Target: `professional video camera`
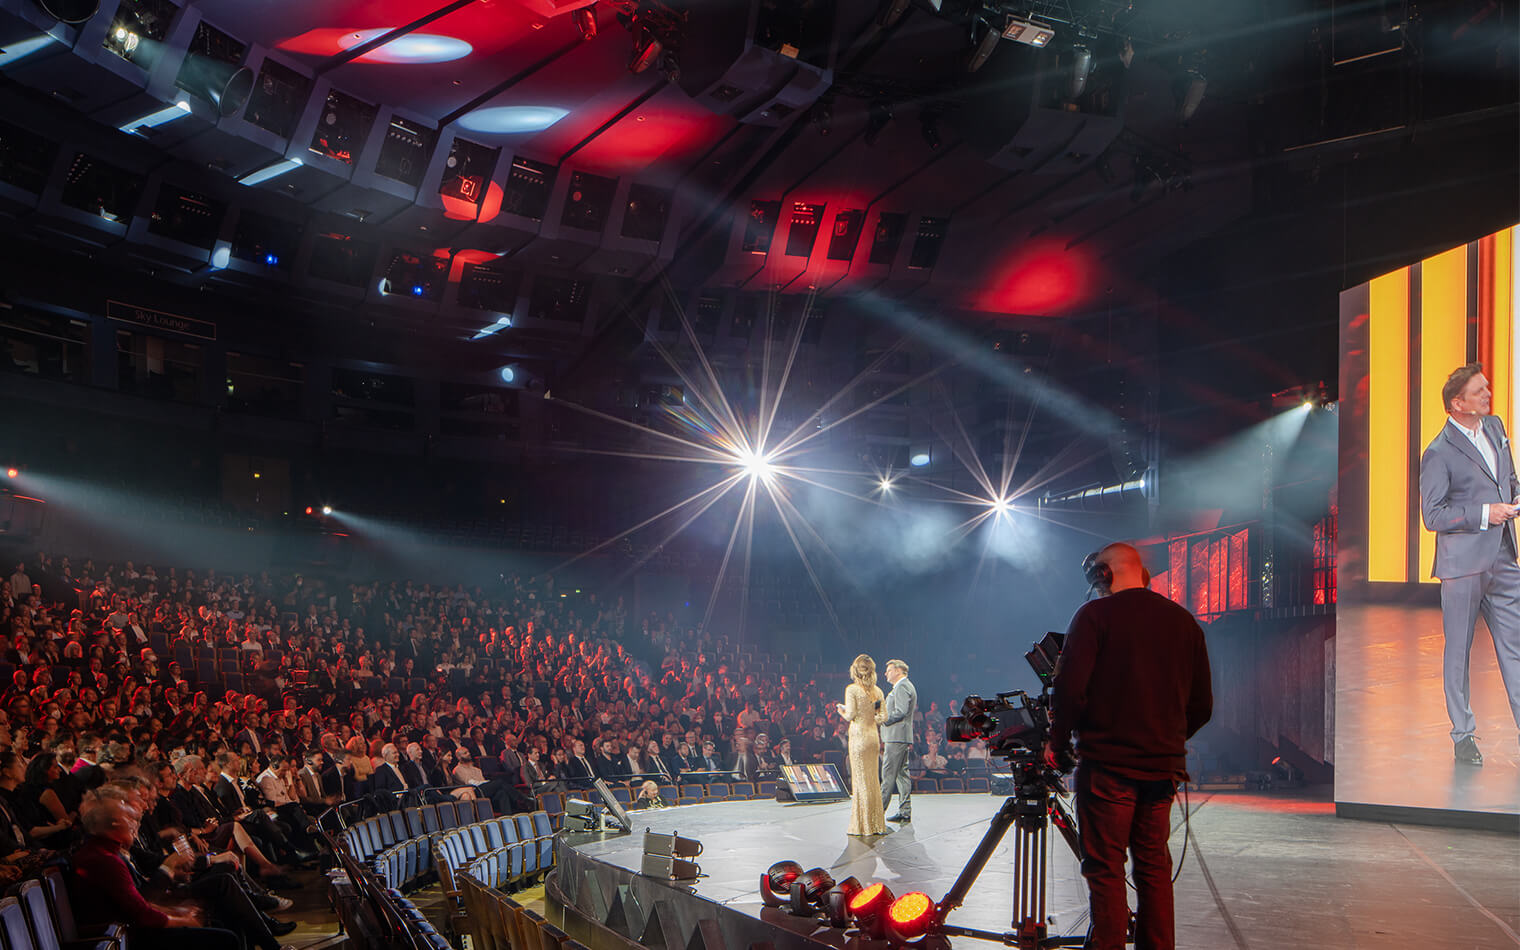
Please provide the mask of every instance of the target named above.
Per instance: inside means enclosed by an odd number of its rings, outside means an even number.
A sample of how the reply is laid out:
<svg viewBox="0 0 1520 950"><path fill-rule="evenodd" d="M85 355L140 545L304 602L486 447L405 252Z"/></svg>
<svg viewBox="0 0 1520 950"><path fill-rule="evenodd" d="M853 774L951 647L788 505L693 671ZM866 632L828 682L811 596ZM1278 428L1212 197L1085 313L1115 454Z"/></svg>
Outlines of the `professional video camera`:
<svg viewBox="0 0 1520 950"><path fill-rule="evenodd" d="M1050 690L1065 637L1063 633L1050 632L1024 656L1042 684L1041 692L1033 697L1023 689L1001 692L990 700L977 695L968 696L963 701L961 715L950 717L946 724L946 738L952 742L966 742L975 739L986 739L989 754L1008 759L1016 765L1022 761L1037 760L1041 750L1051 734L1051 701ZM1069 771L1070 764L1062 763L1062 771Z"/></svg>

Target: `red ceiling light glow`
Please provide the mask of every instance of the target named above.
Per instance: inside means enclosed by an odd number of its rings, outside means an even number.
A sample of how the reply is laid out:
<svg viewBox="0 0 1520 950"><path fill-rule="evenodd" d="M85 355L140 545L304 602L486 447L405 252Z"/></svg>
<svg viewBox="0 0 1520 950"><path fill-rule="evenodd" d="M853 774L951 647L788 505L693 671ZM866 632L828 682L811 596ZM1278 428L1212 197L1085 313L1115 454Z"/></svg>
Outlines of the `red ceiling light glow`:
<svg viewBox="0 0 1520 950"><path fill-rule="evenodd" d="M989 287L978 302L978 309L997 312L1039 315L1056 315L1068 312L1089 300L1092 294L1093 268L1085 254L1067 249L1063 242L1047 242L1024 246L993 272Z"/></svg>

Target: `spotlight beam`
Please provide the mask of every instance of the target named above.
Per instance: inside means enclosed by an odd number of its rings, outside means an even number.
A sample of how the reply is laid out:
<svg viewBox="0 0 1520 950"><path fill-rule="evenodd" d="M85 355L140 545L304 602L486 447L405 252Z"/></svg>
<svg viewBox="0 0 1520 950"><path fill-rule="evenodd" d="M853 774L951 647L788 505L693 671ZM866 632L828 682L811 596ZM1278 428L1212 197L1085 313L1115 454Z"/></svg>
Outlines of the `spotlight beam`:
<svg viewBox="0 0 1520 950"><path fill-rule="evenodd" d="M753 505L756 493L754 479L747 483L739 515L736 519L722 558L703 618L702 629L707 631L719 596L722 590L723 582L740 531L748 516L752 520ZM744 612L743 605L747 586L747 575L741 593L741 620Z"/></svg>
<svg viewBox="0 0 1520 950"><path fill-rule="evenodd" d="M1008 446L1013 414L1013 403L1010 398L1006 418L1008 427L1004 434L1004 469L1001 481L1000 497L1011 497L1009 490L1013 475L1016 471L1031 429L1034 414L1041 400L1038 396L1031 400L1017 446L1010 454Z"/></svg>
<svg viewBox="0 0 1520 950"><path fill-rule="evenodd" d="M555 398L551 399L546 396L545 400L567 407L591 416L618 424L636 431L666 439L707 455L721 462L724 458L719 451L692 441L620 418L611 414L589 408L573 402Z"/></svg>
<svg viewBox="0 0 1520 950"><path fill-rule="evenodd" d="M777 451L783 451L791 441L799 436L806 430L806 426L825 413L836 403L842 399L873 374L893 355L903 347L906 341L905 337L900 336L894 343L880 354L866 367L859 372L836 393L825 401L791 433L781 440L777 447ZM896 395L901 389L891 392L885 399Z"/></svg>
<svg viewBox="0 0 1520 950"><path fill-rule="evenodd" d="M674 529L661 539L659 543L650 547L647 553L619 575L615 582L620 583L654 556L662 548L670 542L720 500L726 496L732 485L730 484L721 492L709 499Z"/></svg>
<svg viewBox="0 0 1520 950"><path fill-rule="evenodd" d="M795 548L837 632L843 637L844 631L831 602L827 596L816 572L788 518L783 513L776 489L768 485L767 490L776 509L781 516L780 520Z"/></svg>
<svg viewBox="0 0 1520 950"><path fill-rule="evenodd" d="M1000 497L994 487L991 479L982 463L953 403L947 389L941 385L941 394L946 401L950 419L953 423L960 440L945 437L945 441L949 444L954 455L983 488L989 501Z"/></svg>
<svg viewBox="0 0 1520 950"><path fill-rule="evenodd" d="M721 416L726 419L728 436L738 445L743 432L743 428L695 332L668 276L662 274L662 282L676 314L681 323L684 333L703 369L721 407ZM673 358L657 340L653 342L657 351L677 373L682 374ZM698 397L716 416L720 414L699 391ZM682 373L683 380L688 378Z"/></svg>
<svg viewBox="0 0 1520 950"><path fill-rule="evenodd" d="M1068 445L1053 459L1034 474L1008 497L1016 500L1077 469L1101 455L1101 450L1093 450L1055 471L1049 471L1060 460L1062 455L1072 454L1073 446Z"/></svg>
<svg viewBox="0 0 1520 950"><path fill-rule="evenodd" d="M795 441L790 441L805 429L808 420L778 445L776 451L779 454L789 455L795 453L802 445L838 426L882 404L888 400L920 383L930 379L952 364L947 361L876 399L827 424L808 433Z"/></svg>
<svg viewBox="0 0 1520 950"><path fill-rule="evenodd" d="M679 501L658 513L584 551L556 566L550 573L555 573L599 551L670 514L698 501L710 493L719 492L719 498L742 476L735 474L724 479L696 494Z"/></svg>
<svg viewBox="0 0 1520 950"><path fill-rule="evenodd" d="M769 414L763 418L759 434L759 445L767 444L774 421L779 413L781 401L800 348L801 338L811 317L813 305L817 295L816 286L806 297L803 308L793 333L787 359L777 386Z"/></svg>

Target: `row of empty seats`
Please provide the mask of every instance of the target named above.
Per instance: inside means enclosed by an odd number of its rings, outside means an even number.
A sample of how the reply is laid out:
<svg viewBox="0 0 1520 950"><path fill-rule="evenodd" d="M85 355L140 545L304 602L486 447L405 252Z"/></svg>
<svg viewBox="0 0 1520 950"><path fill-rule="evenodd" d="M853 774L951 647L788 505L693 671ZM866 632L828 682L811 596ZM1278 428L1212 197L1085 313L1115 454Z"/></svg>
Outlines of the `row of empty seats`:
<svg viewBox="0 0 1520 950"><path fill-rule="evenodd" d="M433 861L441 888L457 909L462 898L459 874L482 854L497 852L504 854L505 870L502 879L506 888L514 889L526 885L551 868L554 862L553 840L554 832L549 815L541 811L491 819L450 831L433 838Z"/></svg>
<svg viewBox="0 0 1520 950"><path fill-rule="evenodd" d="M494 814L491 802L483 797L472 801L452 801L408 807L367 818L343 830L342 839L350 854L361 863L369 864L381 852L391 847L416 838L429 838L455 828L492 818Z"/></svg>

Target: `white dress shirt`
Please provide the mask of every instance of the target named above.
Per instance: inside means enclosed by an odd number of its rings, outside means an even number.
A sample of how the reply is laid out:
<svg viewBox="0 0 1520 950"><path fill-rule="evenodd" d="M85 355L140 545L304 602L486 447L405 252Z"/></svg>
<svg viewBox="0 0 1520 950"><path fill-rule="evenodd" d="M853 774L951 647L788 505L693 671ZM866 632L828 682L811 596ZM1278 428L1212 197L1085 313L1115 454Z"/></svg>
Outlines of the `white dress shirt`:
<svg viewBox="0 0 1520 950"><path fill-rule="evenodd" d="M1449 423L1471 443L1479 453L1492 477L1498 481L1497 458L1493 445L1483 432L1481 418L1475 430L1469 429L1449 415ZM1486 503L1482 505L1480 517L1480 530L1488 531L1490 506Z"/></svg>

